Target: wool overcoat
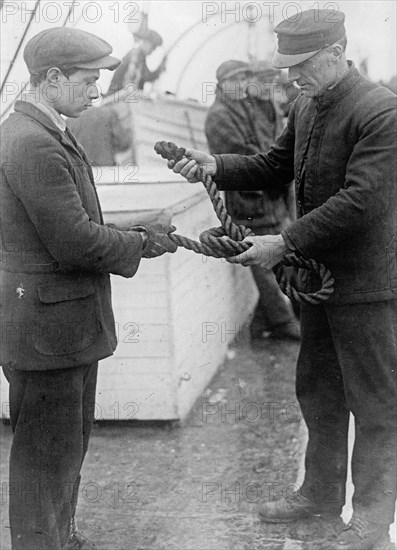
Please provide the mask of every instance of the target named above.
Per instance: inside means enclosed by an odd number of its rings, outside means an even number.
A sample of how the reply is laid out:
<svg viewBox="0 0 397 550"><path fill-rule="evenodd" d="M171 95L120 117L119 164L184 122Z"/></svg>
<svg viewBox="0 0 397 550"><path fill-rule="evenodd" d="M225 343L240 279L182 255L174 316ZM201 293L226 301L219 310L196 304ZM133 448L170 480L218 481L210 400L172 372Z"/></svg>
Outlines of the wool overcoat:
<svg viewBox="0 0 397 550"><path fill-rule="evenodd" d="M120 231L104 224L90 165L82 149L69 130L60 131L43 112L31 103L18 101L15 106L15 112L1 125L0 234L1 240L0 273L1 295L0 315L1 331L0 365L22 370L43 370L65 368L89 364L111 355L116 347L115 326L111 302L110 273L132 278L138 268L142 253L142 239L139 233L132 231Z"/></svg>

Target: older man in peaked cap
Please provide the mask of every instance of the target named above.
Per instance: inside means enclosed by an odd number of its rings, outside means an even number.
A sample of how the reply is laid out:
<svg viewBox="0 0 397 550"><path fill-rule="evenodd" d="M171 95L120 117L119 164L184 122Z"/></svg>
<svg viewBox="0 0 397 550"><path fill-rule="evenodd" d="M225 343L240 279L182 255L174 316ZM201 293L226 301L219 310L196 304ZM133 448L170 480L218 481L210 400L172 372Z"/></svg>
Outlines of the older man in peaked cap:
<svg viewBox="0 0 397 550"><path fill-rule="evenodd" d="M287 127L268 153L251 156L212 155L188 149L185 159L168 165L192 182L198 181L203 169L213 176L219 188L248 190L279 188L295 177L298 217L281 235L247 237L253 247L229 261L250 265L262 262L272 268L290 251L323 263L330 269L335 279L335 292L324 305L303 305L301 312L302 338L296 377L296 391L309 433L305 464L305 477L300 490L284 499L262 504L260 513L264 521L282 523L318 515L337 519L345 502L347 467L347 445L349 413L354 414L355 438L352 460L352 475L355 488L353 499L353 516L347 527L332 540L326 542L324 548L343 550L380 550L388 537L389 525L393 522L396 496L396 435L397 297L397 208L395 116L397 99L392 92L365 79L345 56L346 41L343 12L323 10L308 10L281 23L274 29L278 36L278 49L273 63L276 68L288 68L288 77L300 87L301 93L290 110ZM300 280L304 291L318 290L318 281L310 274Z"/></svg>
<svg viewBox="0 0 397 550"><path fill-rule="evenodd" d="M128 232L104 225L91 169L84 151L66 126L63 116L76 118L98 98L97 80L101 69L115 70L120 61L111 56L112 47L97 36L76 29L50 28L36 35L26 45L24 57L31 76L32 91L15 104L15 112L1 125L1 176L0 187L2 252L1 257L1 314L2 336L0 363L10 384L10 411L13 439L10 460L10 524L13 550L73 550L94 548L92 544L77 532L74 519L81 470L93 421L98 360L110 356L117 345L111 302L109 273L131 278L137 270L142 257L152 258L177 249L168 236L174 228L160 225L133 227Z"/></svg>

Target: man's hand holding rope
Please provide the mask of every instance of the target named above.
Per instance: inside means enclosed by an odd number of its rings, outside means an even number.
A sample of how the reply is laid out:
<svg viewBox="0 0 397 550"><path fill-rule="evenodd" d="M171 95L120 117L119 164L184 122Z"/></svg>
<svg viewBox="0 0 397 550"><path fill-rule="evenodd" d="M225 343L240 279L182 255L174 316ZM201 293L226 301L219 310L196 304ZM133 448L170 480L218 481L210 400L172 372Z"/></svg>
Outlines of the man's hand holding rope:
<svg viewBox="0 0 397 550"><path fill-rule="evenodd" d="M334 291L334 280L329 270L323 265L312 259L306 259L293 253L288 253L288 249L282 236L278 235L255 236L250 229L242 225L236 225L227 212L213 177L216 176L217 168L216 160L214 156L193 149L187 150L178 146L171 142L159 141L154 146L156 153L168 160L168 167L183 176L191 183L202 182L210 198L217 216L221 223L221 227L208 229L201 234L198 242L175 233L170 233L169 238L178 245L198 253L219 258L225 258L231 263L237 263L247 266L258 264L269 269L273 267L281 289L289 298L301 303L317 305L326 301ZM283 266L292 266L299 269L307 269L316 273L321 281L321 287L318 291L305 293L292 286Z"/></svg>
<svg viewBox="0 0 397 550"><path fill-rule="evenodd" d="M244 266L250 266L258 264L267 269L270 269L281 262L281 261L288 252L288 249L282 236L280 235L266 235L262 236L249 236L245 238L243 242L251 243L252 246L247 250L236 256L227 258L227 262L241 264Z"/></svg>
<svg viewBox="0 0 397 550"><path fill-rule="evenodd" d="M176 162L174 160L168 161L168 167L176 173L180 173L184 177L191 183L202 182L207 175L214 177L216 173L216 168L217 168L215 159L212 155L193 149L186 149L184 157Z"/></svg>
<svg viewBox="0 0 397 550"><path fill-rule="evenodd" d="M282 236L280 235L268 235L264 236L248 236L242 242L250 243L252 245L249 249L238 255L226 258L228 262L241 264L244 266L249 266L259 264L268 269L270 269L281 261L288 252L288 249ZM201 182L208 174L213 178L216 174L216 162L213 156L197 150L191 149L186 149L184 157L176 162L174 160L168 161L168 167L176 173L180 174L191 183Z"/></svg>

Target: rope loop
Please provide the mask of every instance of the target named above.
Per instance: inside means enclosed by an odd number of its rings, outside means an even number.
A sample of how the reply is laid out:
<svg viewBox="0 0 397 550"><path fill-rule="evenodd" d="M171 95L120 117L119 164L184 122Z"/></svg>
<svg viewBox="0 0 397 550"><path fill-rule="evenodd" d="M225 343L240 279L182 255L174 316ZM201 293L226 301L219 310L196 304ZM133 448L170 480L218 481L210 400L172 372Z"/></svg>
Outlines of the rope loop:
<svg viewBox="0 0 397 550"><path fill-rule="evenodd" d="M317 305L327 301L334 291L334 280L330 272L324 265L319 263L312 259L305 259L292 253L285 256L282 262L273 268L278 283L283 293L287 295L290 299L300 303L304 303L312 305ZM286 271L283 266L294 267L300 269L305 269L310 271L316 273L321 281L321 287L318 291L309 293L304 293L296 289L291 283Z"/></svg>
<svg viewBox="0 0 397 550"><path fill-rule="evenodd" d="M202 182L209 196L216 214L221 223L220 227L209 229L200 234L198 242L173 232L169 236L178 246L183 247L196 253L217 258L225 258L237 255L249 249L251 244L243 241L249 235L254 235L253 231L243 225L235 224L227 211L218 189L210 175L205 175ZM334 291L334 280L329 270L324 265L317 262L313 259L306 259L291 253L284 257L283 261L273 268L278 283L282 291L292 300L313 305L324 303ZM317 292L304 293L296 289L291 283L283 266L291 266L298 269L305 269L316 273L321 281L321 287ZM173 142L160 141L155 144L154 149L162 158L177 162L185 156L186 149L177 147Z"/></svg>

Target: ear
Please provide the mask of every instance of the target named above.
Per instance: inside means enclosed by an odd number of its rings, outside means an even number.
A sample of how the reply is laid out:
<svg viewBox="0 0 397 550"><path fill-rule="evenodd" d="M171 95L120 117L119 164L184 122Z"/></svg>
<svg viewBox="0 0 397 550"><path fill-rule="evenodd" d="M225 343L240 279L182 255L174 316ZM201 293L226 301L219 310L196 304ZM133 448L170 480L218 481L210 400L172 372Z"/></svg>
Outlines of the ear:
<svg viewBox="0 0 397 550"><path fill-rule="evenodd" d="M61 71L58 67L53 67L47 71L47 74L46 79L48 83L56 85L58 84L61 75Z"/></svg>
<svg viewBox="0 0 397 550"><path fill-rule="evenodd" d="M331 49L332 59L334 61L336 61L342 57L344 52L343 49L343 47L339 44L334 44Z"/></svg>

